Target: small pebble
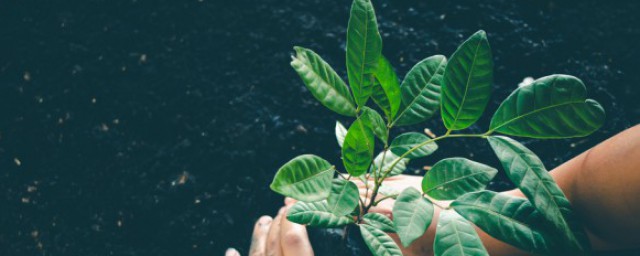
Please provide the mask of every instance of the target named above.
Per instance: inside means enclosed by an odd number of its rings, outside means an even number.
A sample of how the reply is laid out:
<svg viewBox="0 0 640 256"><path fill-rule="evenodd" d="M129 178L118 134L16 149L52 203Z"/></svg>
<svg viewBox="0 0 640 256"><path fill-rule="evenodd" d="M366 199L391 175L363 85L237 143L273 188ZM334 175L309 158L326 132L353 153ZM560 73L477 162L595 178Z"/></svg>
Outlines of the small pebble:
<svg viewBox="0 0 640 256"><path fill-rule="evenodd" d="M144 54L140 55L140 57L139 62L142 63L146 63L147 59L147 55L145 54Z"/></svg>
<svg viewBox="0 0 640 256"><path fill-rule="evenodd" d="M30 72L26 71L25 71L23 75L23 79L28 82L31 81L32 78Z"/></svg>

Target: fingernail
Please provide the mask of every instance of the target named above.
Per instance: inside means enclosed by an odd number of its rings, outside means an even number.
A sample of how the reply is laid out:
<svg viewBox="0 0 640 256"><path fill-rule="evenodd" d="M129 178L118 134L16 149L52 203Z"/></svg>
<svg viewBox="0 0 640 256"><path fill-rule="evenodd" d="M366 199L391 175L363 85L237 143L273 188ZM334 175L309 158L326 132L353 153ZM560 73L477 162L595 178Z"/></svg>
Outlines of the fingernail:
<svg viewBox="0 0 640 256"><path fill-rule="evenodd" d="M270 223L271 223L272 219L271 217L267 216L263 216L259 219L258 223L261 225L266 225Z"/></svg>
<svg viewBox="0 0 640 256"><path fill-rule="evenodd" d="M225 256L236 256L240 255L238 251L236 249L232 248L228 248L225 253Z"/></svg>
<svg viewBox="0 0 640 256"><path fill-rule="evenodd" d="M287 197L286 199L285 197L285 205L292 205L296 203L296 200L292 198Z"/></svg>

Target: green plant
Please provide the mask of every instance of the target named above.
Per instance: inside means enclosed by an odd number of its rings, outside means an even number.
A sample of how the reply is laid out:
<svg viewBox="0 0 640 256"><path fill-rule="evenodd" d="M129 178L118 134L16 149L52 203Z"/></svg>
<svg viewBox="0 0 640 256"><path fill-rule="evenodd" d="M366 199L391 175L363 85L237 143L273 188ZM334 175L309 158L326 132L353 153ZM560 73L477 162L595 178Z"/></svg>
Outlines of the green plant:
<svg viewBox="0 0 640 256"><path fill-rule="evenodd" d="M539 158L531 151L513 139L495 134L544 139L570 138L589 135L604 123L604 111L598 103L586 97L585 85L577 78L567 75L552 75L535 80L532 84L518 88L504 100L492 117L488 131L480 134L454 133L469 127L479 119L488 103L492 88L493 72L492 54L485 31L477 32L459 46L449 59L441 55L426 58L411 69L400 84L393 68L381 53L382 44L373 7L370 0L353 0L347 32L346 62L349 87L322 58L309 49L297 47L291 64L316 99L335 113L357 118L347 129L337 122L336 132L346 173L338 171L335 166L315 155L299 155L279 169L271 185L272 191L299 200L288 212L287 218L294 222L314 227L338 227L357 224L366 243L374 255L401 255L401 251L387 233L396 232L404 246L408 246L425 232L432 220L435 205L428 197L439 200L456 200L448 207L443 207L436 232L434 251L436 255L487 255L470 221L494 237L531 253L571 255L589 253L590 245L582 226L577 220L569 202L550 176ZM507 196L486 190L486 186L498 171L492 167L463 158L450 158L439 161L424 176L421 192L411 187L396 195L378 198L380 187L386 178L402 173L410 160L428 156L438 149L436 142L446 139L461 137L487 139L503 166L508 177L525 195L526 199ZM401 134L389 143L389 132L395 126L419 124L433 117L439 109L447 133L433 138L417 132ZM368 212L371 206L389 198L395 198L392 221L384 215ZM358 189L351 178L362 179L372 191L371 201L360 200ZM366 105L371 98L385 117ZM374 158L376 139L382 144L382 151Z"/></svg>

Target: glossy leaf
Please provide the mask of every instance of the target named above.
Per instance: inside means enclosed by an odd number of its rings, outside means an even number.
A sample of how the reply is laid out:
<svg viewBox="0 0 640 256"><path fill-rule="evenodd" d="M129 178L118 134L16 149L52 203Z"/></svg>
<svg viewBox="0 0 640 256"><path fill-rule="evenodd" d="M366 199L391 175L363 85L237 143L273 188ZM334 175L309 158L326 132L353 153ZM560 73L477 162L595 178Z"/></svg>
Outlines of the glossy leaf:
<svg viewBox="0 0 640 256"><path fill-rule="evenodd" d="M464 194L481 190L485 188L491 179L497 174L497 170L489 166L463 158L449 158L437 162L425 175L422 182L422 188L424 193L435 199L442 200L453 200Z"/></svg>
<svg viewBox="0 0 640 256"><path fill-rule="evenodd" d="M393 221L395 225L397 233L404 247L408 247L412 242L423 235L430 224L433 217L434 208L431 202L424 198L418 190L412 187L406 189L397 197L392 210L393 216Z"/></svg>
<svg viewBox="0 0 640 256"><path fill-rule="evenodd" d="M505 195L490 191L481 191L467 194L460 197L450 205L453 209L468 220L493 237L530 253L543 254L547 254L554 250L552 245L553 239L544 239L549 236L537 228L544 226L544 219L526 199L522 198Z"/></svg>
<svg viewBox="0 0 640 256"><path fill-rule="evenodd" d="M413 132L408 132L400 135L394 139L389 148L395 155L401 156L412 149L431 139L425 135L421 133ZM437 144L433 141L419 147L407 155L406 158L413 159L427 156L435 152L438 148Z"/></svg>
<svg viewBox="0 0 640 256"><path fill-rule="evenodd" d="M531 151L516 141L507 137L497 136L487 138L491 146L503 165L508 177L522 192L531 202L540 213L554 226L557 231L564 235L567 242L566 246L573 248L578 251L584 251L590 248L589 242L583 228L577 220L570 203L562 191L544 167L542 161Z"/></svg>
<svg viewBox="0 0 640 256"><path fill-rule="evenodd" d="M355 104L347 86L340 77L321 57L311 50L300 47L294 47L297 56L292 56L291 65L301 78L306 86L315 98L326 107L337 113L348 116L355 116L356 110Z"/></svg>
<svg viewBox="0 0 640 256"><path fill-rule="evenodd" d="M395 228L393 223L391 219L390 219L385 215L384 214L369 212L371 213L368 213L363 216L363 220L369 225L388 233L396 233Z"/></svg>
<svg viewBox="0 0 640 256"><path fill-rule="evenodd" d="M380 107L388 118L392 120L397 113L401 105L400 88L397 75L390 63L383 55L378 60L378 65L374 75L376 79L376 82L373 88L371 97L376 104Z"/></svg>
<svg viewBox="0 0 640 256"><path fill-rule="evenodd" d="M272 190L285 196L293 198L297 200L308 202L323 200L327 197L331 188L331 183L334 173L334 167L327 161L315 155L301 155L291 160L282 166L277 172L270 186Z"/></svg>
<svg viewBox="0 0 640 256"><path fill-rule="evenodd" d="M445 69L442 87L441 114L446 128L450 130L460 130L468 127L477 121L482 114L488 103L492 88L493 74L493 62L491 50L486 35L485 31L478 31L461 44L451 57Z"/></svg>
<svg viewBox="0 0 640 256"><path fill-rule="evenodd" d="M347 172L353 176L359 176L363 174L368 170L373 158L374 143L374 136L370 125L366 124L367 121L361 117L352 124L348 130L342 149L342 159Z"/></svg>
<svg viewBox="0 0 640 256"><path fill-rule="evenodd" d="M287 210L287 219L292 222L313 227L321 227L325 228L336 227L340 227L354 222L351 217L335 215L329 211L327 201L312 202L310 203L299 201Z"/></svg>
<svg viewBox="0 0 640 256"><path fill-rule="evenodd" d="M351 9L347 32L347 45L346 64L349 83L358 106L364 106L371 94L374 78L373 74L377 70L378 60L381 55L382 41L379 31L374 9L370 0L354 0Z"/></svg>
<svg viewBox="0 0 640 256"><path fill-rule="evenodd" d="M488 254L474 227L466 220L459 215L455 211L445 210L440 212L439 219L435 235L434 250L434 254L437 256L488 256Z"/></svg>
<svg viewBox="0 0 640 256"><path fill-rule="evenodd" d="M390 198L395 199L397 198L402 191L401 192L400 188L388 184L383 182L379 189L379 194L381 194Z"/></svg>
<svg viewBox="0 0 640 256"><path fill-rule="evenodd" d="M353 182L349 181L339 178L333 180L332 188L330 193L327 199L327 203L329 211L334 214L340 216L347 215L353 211L358 205L359 201L359 193L358 188Z"/></svg>
<svg viewBox="0 0 640 256"><path fill-rule="evenodd" d="M440 106L440 102L441 86L444 72L447 62L446 57L441 55L436 55L425 59L418 63L409 71L400 87L402 98L403 107L398 115L394 124L401 125L408 125L420 123L429 119L433 116Z"/></svg>
<svg viewBox="0 0 640 256"><path fill-rule="evenodd" d="M380 170L380 166L382 163L382 171L383 173L393 166L391 165L400 157L387 150L386 156L383 151L377 155L374 160L370 172L371 172ZM407 169L406 165L411 161L407 158L402 158L404 159L399 160L397 164L393 168L387 177L389 177L401 174Z"/></svg>
<svg viewBox="0 0 640 256"><path fill-rule="evenodd" d="M603 109L596 101L586 98L586 89L582 81L575 77L567 75L552 75L535 80L532 84L517 88L500 106L491 120L490 131L516 136L536 138L566 138L587 136L601 127L605 119L605 113Z"/></svg>
<svg viewBox="0 0 640 256"><path fill-rule="evenodd" d="M367 124L370 124L372 130L376 137L377 137L384 143L386 143L388 139L387 129L383 118L379 115L377 111L376 111L366 106L362 108L362 116L368 119Z"/></svg>
<svg viewBox="0 0 640 256"><path fill-rule="evenodd" d="M398 246L392 238L383 231L371 225L362 224L359 225L362 236L364 240L371 252L375 256L403 256Z"/></svg>
<svg viewBox="0 0 640 256"><path fill-rule="evenodd" d="M347 129L338 121L336 121L335 131L335 135L338 143L340 147L342 147L347 133Z"/></svg>

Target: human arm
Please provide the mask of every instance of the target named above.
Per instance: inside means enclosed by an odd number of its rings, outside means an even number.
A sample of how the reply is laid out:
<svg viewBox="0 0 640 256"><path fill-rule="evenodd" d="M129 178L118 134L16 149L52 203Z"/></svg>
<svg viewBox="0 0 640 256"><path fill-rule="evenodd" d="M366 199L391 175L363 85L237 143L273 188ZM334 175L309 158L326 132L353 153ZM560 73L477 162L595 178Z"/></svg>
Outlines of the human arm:
<svg viewBox="0 0 640 256"><path fill-rule="evenodd" d="M571 203L578 217L582 219L594 250L611 250L632 248L637 246L640 239L640 221L636 216L640 215L640 167L640 126L635 126L605 141L552 170L550 174L565 194ZM405 255L431 255L436 227L441 208L435 207L434 219L424 235L407 248L402 248ZM480 237L491 255L525 255L525 253L512 246L493 238L481 230L477 229ZM420 189L421 177L402 175L385 181L385 185L400 191L410 186ZM371 210L390 215L394 200L385 200ZM519 190L510 190L502 193L514 196L525 197ZM449 202L441 201L434 201L439 205L446 207ZM359 187L364 188L364 184L358 183ZM362 194L367 190L361 189Z"/></svg>

